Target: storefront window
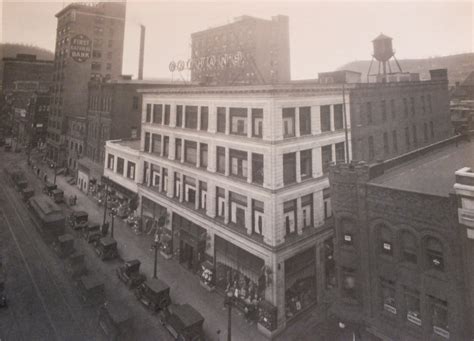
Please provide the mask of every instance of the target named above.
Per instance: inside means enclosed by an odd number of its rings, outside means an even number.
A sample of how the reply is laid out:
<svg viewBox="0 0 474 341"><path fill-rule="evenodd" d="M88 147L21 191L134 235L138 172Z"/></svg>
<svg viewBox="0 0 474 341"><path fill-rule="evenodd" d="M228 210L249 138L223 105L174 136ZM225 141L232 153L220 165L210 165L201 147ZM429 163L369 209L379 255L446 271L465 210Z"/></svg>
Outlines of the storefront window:
<svg viewBox="0 0 474 341"><path fill-rule="evenodd" d="M449 340L450 333L449 332L448 308L448 304L446 301L430 296L430 301L431 305L433 330L435 334L439 335Z"/></svg>
<svg viewBox="0 0 474 341"><path fill-rule="evenodd" d="M392 281L381 279L381 292L382 296L383 310L393 314L397 314L396 304L395 297L395 283Z"/></svg>
<svg viewBox="0 0 474 341"><path fill-rule="evenodd" d="M413 289L405 288L404 291L405 300L407 312L407 321L417 326L421 326L422 322L421 312L420 305L420 299L419 292Z"/></svg>
<svg viewBox="0 0 474 341"><path fill-rule="evenodd" d="M286 318L290 319L316 302L317 298L316 293L316 255L315 248L312 247L285 261L285 304Z"/></svg>

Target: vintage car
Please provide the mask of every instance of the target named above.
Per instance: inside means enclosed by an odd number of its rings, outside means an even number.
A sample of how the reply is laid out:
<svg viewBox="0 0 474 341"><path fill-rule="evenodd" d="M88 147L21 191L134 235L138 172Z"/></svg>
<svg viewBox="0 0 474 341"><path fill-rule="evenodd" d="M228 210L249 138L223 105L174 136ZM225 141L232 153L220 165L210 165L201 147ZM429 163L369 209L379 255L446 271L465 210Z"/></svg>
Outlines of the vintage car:
<svg viewBox="0 0 474 341"><path fill-rule="evenodd" d="M170 288L167 284L162 281L158 279L151 279L144 282L135 290L135 294L138 300L146 307L151 310L156 312L163 309L167 308L171 303L170 292Z"/></svg>
<svg viewBox="0 0 474 341"><path fill-rule="evenodd" d="M68 234L64 234L64 235L59 236L57 241L54 243L53 248L60 258L65 258L71 255L75 251L74 246L74 239L72 235Z"/></svg>
<svg viewBox="0 0 474 341"><path fill-rule="evenodd" d="M55 203L59 203L64 202L64 194L63 190L57 188L57 189L52 190L50 195Z"/></svg>
<svg viewBox="0 0 474 341"><path fill-rule="evenodd" d="M116 273L119 279L127 285L131 289L136 287L142 284L146 280L146 276L139 271L141 265L140 261L135 259L135 260L126 261L125 263L116 269Z"/></svg>
<svg viewBox="0 0 474 341"><path fill-rule="evenodd" d="M104 303L105 299L105 290L104 285L97 276L93 274L91 274L80 277L77 283L77 286L79 290L79 295L81 300L85 303L89 305L95 305Z"/></svg>
<svg viewBox="0 0 474 341"><path fill-rule="evenodd" d="M107 302L100 306L98 313L98 317L99 325L106 336L108 340L114 341L125 340L132 340L134 336L134 328L133 319L129 309L124 308L124 303Z"/></svg>
<svg viewBox="0 0 474 341"><path fill-rule="evenodd" d="M203 324L204 320L203 316L190 305L188 304L179 305L173 304L166 309L162 310L159 314L159 319L163 326L168 330L175 340L190 341L204 341L205 339L203 328Z"/></svg>
<svg viewBox="0 0 474 341"><path fill-rule="evenodd" d="M21 192L22 197L23 201L27 201L32 197L33 197L35 193L33 188L29 187L25 187Z"/></svg>
<svg viewBox="0 0 474 341"><path fill-rule="evenodd" d="M34 220L38 222L37 226L47 243L57 241L57 237L65 233L65 217L62 210L47 196L42 194L40 195L35 195L28 200L28 205L34 216Z"/></svg>
<svg viewBox="0 0 474 341"><path fill-rule="evenodd" d="M88 213L84 211L72 211L68 218L68 223L70 227L74 230L83 229L88 223Z"/></svg>
<svg viewBox="0 0 474 341"><path fill-rule="evenodd" d="M73 279L74 279L78 278L87 274L87 268L84 259L84 255L78 252L75 252L69 256L66 262L66 270Z"/></svg>
<svg viewBox="0 0 474 341"><path fill-rule="evenodd" d="M102 236L100 230L100 226L101 225L97 224L88 223L86 227L83 228L82 233L83 238L89 243L95 242L99 240Z"/></svg>
<svg viewBox="0 0 474 341"><path fill-rule="evenodd" d="M95 250L97 254L101 260L108 260L113 259L118 257L117 243L116 240L108 236L101 238L96 242L95 246Z"/></svg>
<svg viewBox="0 0 474 341"><path fill-rule="evenodd" d="M57 189L57 185L49 182L46 182L43 188L43 193L48 195L51 196L52 191L56 189Z"/></svg>

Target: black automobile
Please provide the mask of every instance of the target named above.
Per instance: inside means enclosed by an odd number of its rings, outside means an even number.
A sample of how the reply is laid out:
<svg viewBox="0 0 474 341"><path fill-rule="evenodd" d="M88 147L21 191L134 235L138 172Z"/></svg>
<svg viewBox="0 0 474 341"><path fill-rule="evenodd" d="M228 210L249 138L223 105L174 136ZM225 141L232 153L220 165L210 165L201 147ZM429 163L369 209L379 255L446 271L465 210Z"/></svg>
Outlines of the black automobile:
<svg viewBox="0 0 474 341"><path fill-rule="evenodd" d="M21 192L22 197L23 201L27 201L32 197L33 197L35 193L33 188L31 187L25 187Z"/></svg>
<svg viewBox="0 0 474 341"><path fill-rule="evenodd" d="M135 294L138 300L146 307L151 310L156 312L167 308L171 303L170 292L170 288L167 284L162 281L158 279L151 279L144 282L135 290Z"/></svg>
<svg viewBox="0 0 474 341"><path fill-rule="evenodd" d="M82 229L87 226L88 222L88 213L84 211L72 211L68 218L68 223L70 227L74 230L77 230Z"/></svg>
<svg viewBox="0 0 474 341"><path fill-rule="evenodd" d="M115 239L112 238L107 236L107 237L100 238L96 243L95 245L95 249L96 253L102 261L103 260L110 260L118 257L117 243Z"/></svg>
<svg viewBox="0 0 474 341"><path fill-rule="evenodd" d="M204 317L195 309L191 305L187 304L177 305L173 304L167 309L162 310L159 314L159 318L163 326L168 330L175 340L186 341L204 341L205 339L203 329Z"/></svg>
<svg viewBox="0 0 474 341"><path fill-rule="evenodd" d="M79 296L84 303L91 305L102 304L105 300L105 289L104 285L97 276L93 274L89 274L81 277L80 278L77 283L77 286L79 290Z"/></svg>
<svg viewBox="0 0 474 341"><path fill-rule="evenodd" d="M108 340L114 341L125 340L133 340L134 330L133 318L129 309L124 308L124 304L113 302L107 302L100 306L98 313L98 319L99 325Z"/></svg>
<svg viewBox="0 0 474 341"><path fill-rule="evenodd" d="M83 229L82 231L82 235L85 240L89 243L92 243L98 241L102 236L101 232L100 231L100 226L101 225L97 224L88 223Z"/></svg>
<svg viewBox="0 0 474 341"><path fill-rule="evenodd" d="M49 182L46 182L43 188L43 193L49 195L47 196L51 196L52 192L52 191L57 189L57 185Z"/></svg>
<svg viewBox="0 0 474 341"><path fill-rule="evenodd" d="M78 252L75 252L69 256L66 261L66 270L73 279L76 279L86 275L88 271L84 260L84 255Z"/></svg>
<svg viewBox="0 0 474 341"><path fill-rule="evenodd" d="M141 265L140 261L135 259L135 260L126 261L125 263L116 269L116 273L119 279L124 283L131 289L136 287L142 284L146 280L146 276L140 272L140 265Z"/></svg>
<svg viewBox="0 0 474 341"><path fill-rule="evenodd" d="M74 239L72 235L68 234L64 234L64 235L59 236L56 242L54 243L53 248L60 258L65 258L69 256L75 252L74 245Z"/></svg>

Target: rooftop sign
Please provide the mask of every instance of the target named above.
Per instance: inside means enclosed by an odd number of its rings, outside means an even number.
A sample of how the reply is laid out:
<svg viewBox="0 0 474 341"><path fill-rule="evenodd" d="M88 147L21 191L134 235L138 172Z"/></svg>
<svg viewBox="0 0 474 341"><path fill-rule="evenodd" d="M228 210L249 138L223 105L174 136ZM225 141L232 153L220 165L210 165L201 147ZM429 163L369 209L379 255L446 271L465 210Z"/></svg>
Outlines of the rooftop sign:
<svg viewBox="0 0 474 341"><path fill-rule="evenodd" d="M170 61L169 68L170 72L188 70L193 70L198 71L214 69L222 69L241 66L243 62L243 57L242 52L239 51L234 53L229 53L218 55L212 55L204 57L197 57L189 59L186 61L182 60L176 61Z"/></svg>

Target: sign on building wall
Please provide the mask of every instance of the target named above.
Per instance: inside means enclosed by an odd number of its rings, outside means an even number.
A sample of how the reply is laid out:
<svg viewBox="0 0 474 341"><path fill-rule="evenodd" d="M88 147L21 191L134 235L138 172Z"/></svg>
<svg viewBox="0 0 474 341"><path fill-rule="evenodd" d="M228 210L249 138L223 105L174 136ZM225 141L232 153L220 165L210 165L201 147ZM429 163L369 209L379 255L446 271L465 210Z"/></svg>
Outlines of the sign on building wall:
<svg viewBox="0 0 474 341"><path fill-rule="evenodd" d="M176 61L171 61L169 65L169 70L172 72L177 71L176 70L180 72L184 70L194 70L198 71L216 69L223 69L231 67L237 67L241 66L244 60L242 52L238 51L237 52L228 54L214 55L203 57L198 57L189 59L186 61L182 60Z"/></svg>
<svg viewBox="0 0 474 341"><path fill-rule="evenodd" d="M81 63L87 61L91 56L91 41L86 35L80 34L75 36L71 39L70 50L70 57L77 62Z"/></svg>

